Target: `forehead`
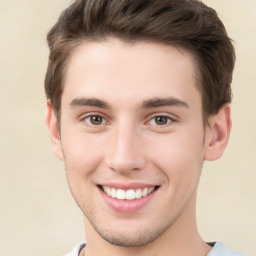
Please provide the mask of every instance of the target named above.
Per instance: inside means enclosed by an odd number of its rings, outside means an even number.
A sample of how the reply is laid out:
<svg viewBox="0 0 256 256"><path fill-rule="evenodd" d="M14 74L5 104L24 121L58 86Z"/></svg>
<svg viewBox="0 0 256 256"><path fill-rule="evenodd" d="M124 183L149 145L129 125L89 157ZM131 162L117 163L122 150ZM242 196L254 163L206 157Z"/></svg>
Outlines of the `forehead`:
<svg viewBox="0 0 256 256"><path fill-rule="evenodd" d="M63 101L66 101L66 98L86 96L87 97L93 97L97 96L107 101L109 98L118 96L121 98L135 98L139 100L138 95L142 95L144 99L154 97L164 97L168 96L180 98L185 97L191 98L194 94L198 94L197 87L196 65L192 54L184 49L158 43L141 41L133 43L127 43L114 38L108 40L99 42L93 41L86 41L76 48L71 55L64 82Z"/></svg>

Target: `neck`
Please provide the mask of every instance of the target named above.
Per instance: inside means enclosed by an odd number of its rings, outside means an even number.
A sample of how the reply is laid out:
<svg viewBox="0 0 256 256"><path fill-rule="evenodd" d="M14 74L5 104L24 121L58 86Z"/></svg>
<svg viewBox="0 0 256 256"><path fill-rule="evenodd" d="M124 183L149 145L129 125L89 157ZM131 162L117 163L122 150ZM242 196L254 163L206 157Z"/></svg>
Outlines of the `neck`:
<svg viewBox="0 0 256 256"><path fill-rule="evenodd" d="M186 255L193 256L206 256L210 250L212 248L204 242L200 236L197 227L196 223L195 204L195 195L190 204L180 217L173 224L173 225L158 238L152 242L146 245L137 247L126 247L116 246L109 243L102 238L94 229L90 224L86 218L85 219L87 243L84 253L84 256L128 256L132 255L149 256L171 256L169 255L182 256Z"/></svg>

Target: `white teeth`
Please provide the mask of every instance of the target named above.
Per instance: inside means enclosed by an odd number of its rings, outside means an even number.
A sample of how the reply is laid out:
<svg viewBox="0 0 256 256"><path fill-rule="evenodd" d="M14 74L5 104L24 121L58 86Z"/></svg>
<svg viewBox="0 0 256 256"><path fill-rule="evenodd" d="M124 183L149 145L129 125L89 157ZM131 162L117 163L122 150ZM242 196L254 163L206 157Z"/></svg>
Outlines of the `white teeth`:
<svg viewBox="0 0 256 256"><path fill-rule="evenodd" d="M150 187L148 191L148 193L154 192L153 191L155 187Z"/></svg>
<svg viewBox="0 0 256 256"><path fill-rule="evenodd" d="M136 189L135 195L136 199L138 199L142 197L142 190L140 189Z"/></svg>
<svg viewBox="0 0 256 256"><path fill-rule="evenodd" d="M142 192L142 196L145 197L148 193L148 188L144 188Z"/></svg>
<svg viewBox="0 0 256 256"><path fill-rule="evenodd" d="M111 188L111 195L114 199L115 198L117 197L117 193L115 188Z"/></svg>
<svg viewBox="0 0 256 256"><path fill-rule="evenodd" d="M126 197L126 195L125 191L121 189L117 189L116 198L119 199L125 199ZM113 197L112 194L109 196Z"/></svg>
<svg viewBox="0 0 256 256"><path fill-rule="evenodd" d="M102 187L105 193L107 194L107 187L104 186Z"/></svg>
<svg viewBox="0 0 256 256"><path fill-rule="evenodd" d="M135 198L136 192L132 189L128 190L126 192L126 200L134 200Z"/></svg>
<svg viewBox="0 0 256 256"><path fill-rule="evenodd" d="M104 192L110 196L110 197L115 198L122 200L132 200L141 198L146 196L151 193L155 190L155 187L150 187L142 189L131 189L127 190L111 188L106 186L102 186Z"/></svg>

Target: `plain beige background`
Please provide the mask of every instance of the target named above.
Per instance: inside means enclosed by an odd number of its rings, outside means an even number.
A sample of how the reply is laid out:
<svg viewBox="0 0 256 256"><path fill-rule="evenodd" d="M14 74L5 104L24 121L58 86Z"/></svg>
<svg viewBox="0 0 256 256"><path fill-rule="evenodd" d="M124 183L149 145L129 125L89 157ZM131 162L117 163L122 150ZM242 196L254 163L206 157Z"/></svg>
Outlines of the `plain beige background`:
<svg viewBox="0 0 256 256"><path fill-rule="evenodd" d="M7 256L27 256L31 255L46 256L62 255L68 252L76 244L85 239L82 215L73 201L66 183L63 164L53 156L44 121L45 109L45 101L43 87L44 76L47 63L48 51L45 39L46 33L56 20L61 11L69 4L70 0L0 0L0 86L1 90L0 99L0 200L0 255ZM230 35L235 41L237 60L233 85L233 128L229 145L222 159L216 162L206 163L202 175L198 199L198 218L199 228L205 241L221 240L230 247L251 255L256 255L256 163L256 58L256 0L208 0L204 1L216 9L225 24Z"/></svg>

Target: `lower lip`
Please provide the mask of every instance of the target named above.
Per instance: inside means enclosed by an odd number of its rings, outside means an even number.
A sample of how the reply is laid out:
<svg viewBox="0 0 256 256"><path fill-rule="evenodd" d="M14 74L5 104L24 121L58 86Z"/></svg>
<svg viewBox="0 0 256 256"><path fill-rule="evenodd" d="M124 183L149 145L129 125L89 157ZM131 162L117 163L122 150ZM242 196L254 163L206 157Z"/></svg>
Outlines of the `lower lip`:
<svg viewBox="0 0 256 256"><path fill-rule="evenodd" d="M110 208L114 209L116 211L126 213L130 213L135 212L139 210L149 203L149 202L153 197L156 191L157 190L155 190L146 196L139 199L129 200L119 200L115 198L113 198L109 196L99 188L101 194L104 200Z"/></svg>

